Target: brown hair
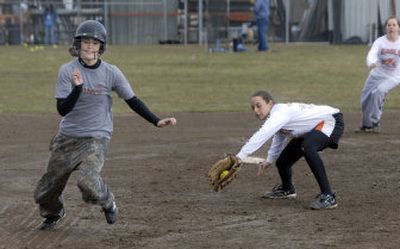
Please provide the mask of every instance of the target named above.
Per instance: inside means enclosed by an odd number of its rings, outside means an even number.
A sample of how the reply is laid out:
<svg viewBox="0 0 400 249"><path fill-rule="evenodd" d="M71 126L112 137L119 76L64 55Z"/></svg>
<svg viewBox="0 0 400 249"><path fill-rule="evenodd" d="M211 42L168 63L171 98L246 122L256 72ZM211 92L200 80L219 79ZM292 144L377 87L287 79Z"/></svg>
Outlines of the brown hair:
<svg viewBox="0 0 400 249"><path fill-rule="evenodd" d="M388 23L389 20L394 19L395 19L399 27L400 25L400 20L395 16L391 16L387 18L384 25L386 27Z"/></svg>
<svg viewBox="0 0 400 249"><path fill-rule="evenodd" d="M251 97L256 97L258 96L263 98L266 102L267 103L269 103L271 101L275 103L274 99L273 98L270 93L262 90L258 91L255 91L257 92L253 93Z"/></svg>

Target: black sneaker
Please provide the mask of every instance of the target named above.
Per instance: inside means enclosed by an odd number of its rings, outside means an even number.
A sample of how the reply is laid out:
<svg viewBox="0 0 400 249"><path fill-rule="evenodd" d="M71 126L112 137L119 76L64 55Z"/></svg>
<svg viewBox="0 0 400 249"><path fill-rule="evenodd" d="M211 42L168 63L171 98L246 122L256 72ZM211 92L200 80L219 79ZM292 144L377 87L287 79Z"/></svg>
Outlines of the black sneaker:
<svg viewBox="0 0 400 249"><path fill-rule="evenodd" d="M310 208L314 210L330 209L335 208L338 206L336 199L336 195L334 194L319 194L316 199L311 203Z"/></svg>
<svg viewBox="0 0 400 249"><path fill-rule="evenodd" d="M356 133L379 133L380 131L380 124L378 123L379 124L374 124L371 126L362 126L355 130Z"/></svg>
<svg viewBox="0 0 400 249"><path fill-rule="evenodd" d="M60 221L65 217L65 213L64 210L60 216L55 216L47 217L39 227L39 230L51 230L55 229L55 228L59 221Z"/></svg>
<svg viewBox="0 0 400 249"><path fill-rule="evenodd" d="M118 215L119 211L117 206L116 205L115 201L113 201L111 206L108 208L103 208L103 211L105 215L106 220L108 224L114 224L117 220Z"/></svg>
<svg viewBox="0 0 400 249"><path fill-rule="evenodd" d="M293 187L290 189L283 189L282 185L276 185L272 190L271 192L266 192L262 197L262 198L275 199L279 198L280 199L291 199L296 197L297 195L295 191L295 188Z"/></svg>

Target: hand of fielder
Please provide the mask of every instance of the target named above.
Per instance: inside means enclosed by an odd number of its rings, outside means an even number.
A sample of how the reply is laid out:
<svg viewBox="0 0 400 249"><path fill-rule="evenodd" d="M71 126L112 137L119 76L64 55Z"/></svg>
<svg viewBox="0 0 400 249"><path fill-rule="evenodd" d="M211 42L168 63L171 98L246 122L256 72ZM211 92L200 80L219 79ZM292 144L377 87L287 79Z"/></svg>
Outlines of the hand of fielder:
<svg viewBox="0 0 400 249"><path fill-rule="evenodd" d="M269 162L265 161L263 162L261 162L258 167L257 176L260 176L265 175L265 174L267 170L271 165Z"/></svg>
<svg viewBox="0 0 400 249"><path fill-rule="evenodd" d="M241 159L232 154L228 154L225 158L221 159L214 163L208 172L207 176L211 186L216 193L231 183L237 176L242 164Z"/></svg>

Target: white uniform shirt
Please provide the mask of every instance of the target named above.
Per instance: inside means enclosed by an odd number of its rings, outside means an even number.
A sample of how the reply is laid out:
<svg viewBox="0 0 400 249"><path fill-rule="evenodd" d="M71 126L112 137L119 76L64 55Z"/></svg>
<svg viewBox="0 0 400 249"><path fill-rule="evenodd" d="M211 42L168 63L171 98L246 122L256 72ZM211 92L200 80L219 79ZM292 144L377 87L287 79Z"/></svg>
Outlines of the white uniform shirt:
<svg viewBox="0 0 400 249"><path fill-rule="evenodd" d="M269 116L262 126L248 141L241 149L237 156L242 160L257 150L272 137L273 137L271 146L268 152L267 162L271 163L275 162L289 140L296 137L300 137L313 129L318 125L321 132L330 137L335 126L335 120L333 114L340 112L340 110L329 106L298 103L287 103L285 104L275 104L272 109Z"/></svg>
<svg viewBox="0 0 400 249"><path fill-rule="evenodd" d="M371 75L374 75L386 77L393 77L396 81L400 81L400 38L393 42L388 40L386 35L382 36L375 40L368 54L366 59L366 63L368 67L374 63L378 66L371 70Z"/></svg>

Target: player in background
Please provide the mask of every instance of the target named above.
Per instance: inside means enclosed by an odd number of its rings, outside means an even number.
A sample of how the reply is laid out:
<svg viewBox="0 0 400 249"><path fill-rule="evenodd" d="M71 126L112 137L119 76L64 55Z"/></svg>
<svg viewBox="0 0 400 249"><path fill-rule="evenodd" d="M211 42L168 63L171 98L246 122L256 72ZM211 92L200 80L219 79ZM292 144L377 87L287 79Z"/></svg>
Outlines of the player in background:
<svg viewBox="0 0 400 249"><path fill-rule="evenodd" d="M113 132L112 109L112 91L116 92L120 98L124 99L132 110L157 127L163 127L176 124L176 118L160 119L148 109L144 103L135 95L128 81L123 74L117 67L102 60L101 55L106 51L106 29L99 21L88 20L81 23L76 30L72 47L70 51L71 55L78 57L60 67L55 93L57 101L57 109L62 118L58 132L50 144L50 156L45 174L40 179L34 192L34 198L40 209L40 215L45 218L39 229L44 230L53 229L59 220L65 215L63 195L62 193L72 172L77 171L79 175L77 184L82 194L82 198L86 202L100 205L105 215L106 221L110 224L116 223L118 212L113 193L101 178L100 174L105 161L106 152Z"/></svg>
<svg viewBox="0 0 400 249"><path fill-rule="evenodd" d="M344 131L343 115L338 109L323 105L318 105L299 103L276 103L268 92L262 91L258 91L251 96L251 107L258 119L265 120L260 129L252 135L252 136L236 156L242 160L257 150L272 137L272 142L266 160L259 165L257 176L264 175L267 169L275 162L277 168L281 179L281 184L275 186L272 191L264 194L262 198L296 198L296 192L292 180L292 166L302 157L304 157L316 179L320 188L321 192L311 204L311 208L316 210L333 208L337 207L336 195L332 192L325 170L324 164L318 153L319 152L329 147L334 149L338 149L338 142Z"/></svg>
<svg viewBox="0 0 400 249"><path fill-rule="evenodd" d="M400 83L400 62L399 58L400 54L400 48L399 29L400 21L395 17L389 17L385 23L386 34L383 36L376 39L368 53L366 60L366 63L370 71L369 75L364 85L361 95L362 125L355 132L379 132L381 118L383 111L384 103L386 95Z"/></svg>
<svg viewBox="0 0 400 249"><path fill-rule="evenodd" d="M252 0L250 1L254 4L253 11L255 16L257 28L258 40L258 51L263 52L265 52L269 50L268 39L266 35L268 29L270 12L270 1L268 0Z"/></svg>

